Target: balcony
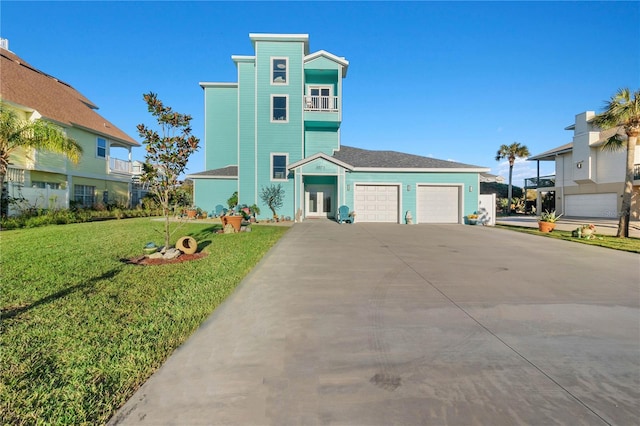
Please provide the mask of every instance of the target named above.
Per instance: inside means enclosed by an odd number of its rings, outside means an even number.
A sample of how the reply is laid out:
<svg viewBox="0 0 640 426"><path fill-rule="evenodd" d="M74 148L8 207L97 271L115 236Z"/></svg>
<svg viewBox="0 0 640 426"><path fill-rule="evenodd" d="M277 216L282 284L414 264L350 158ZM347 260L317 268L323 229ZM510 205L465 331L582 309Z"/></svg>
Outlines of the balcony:
<svg viewBox="0 0 640 426"><path fill-rule="evenodd" d="M640 164L635 164L634 166L633 173L633 177L634 181L636 180L640 180Z"/></svg>
<svg viewBox="0 0 640 426"><path fill-rule="evenodd" d="M542 188L555 187L555 175L550 175L546 176L542 176L538 178L536 177L530 178L526 178L524 182L525 188L529 189Z"/></svg>
<svg viewBox="0 0 640 426"><path fill-rule="evenodd" d="M304 117L306 128L324 128L335 129L339 128L341 120L340 103L340 98L337 96L304 96Z"/></svg>
<svg viewBox="0 0 640 426"><path fill-rule="evenodd" d="M124 160L112 157L109 157L109 167L108 174L119 174L128 175L132 174L132 161Z"/></svg>

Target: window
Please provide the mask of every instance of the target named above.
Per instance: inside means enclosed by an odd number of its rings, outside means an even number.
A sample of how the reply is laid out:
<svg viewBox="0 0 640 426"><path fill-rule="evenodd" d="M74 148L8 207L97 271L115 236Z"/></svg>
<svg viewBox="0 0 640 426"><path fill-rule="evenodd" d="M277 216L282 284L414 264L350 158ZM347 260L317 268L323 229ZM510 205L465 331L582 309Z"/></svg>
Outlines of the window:
<svg viewBox="0 0 640 426"><path fill-rule="evenodd" d="M271 171L272 169L271 178L273 180L287 180L287 168L286 168L288 161L288 154L272 154L271 159Z"/></svg>
<svg viewBox="0 0 640 426"><path fill-rule="evenodd" d="M107 144L105 139L101 138L97 138L97 149L96 153L97 157L102 158L106 158Z"/></svg>
<svg viewBox="0 0 640 426"><path fill-rule="evenodd" d="M336 100L332 95L332 87L328 86L311 86L309 89L308 95L305 100L306 104L305 106L307 110L333 111L337 110Z"/></svg>
<svg viewBox="0 0 640 426"><path fill-rule="evenodd" d="M79 204L83 206L92 206L94 203L95 186L78 185L74 185L74 201Z"/></svg>
<svg viewBox="0 0 640 426"><path fill-rule="evenodd" d="M272 122L287 122L287 109L288 97L285 95L272 95L271 101L272 107Z"/></svg>
<svg viewBox="0 0 640 426"><path fill-rule="evenodd" d="M287 85L288 58L271 58L271 84L278 85Z"/></svg>
<svg viewBox="0 0 640 426"><path fill-rule="evenodd" d="M39 181L32 181L32 187L35 188L46 189L48 185L49 189L60 189L60 184L58 183L47 182Z"/></svg>

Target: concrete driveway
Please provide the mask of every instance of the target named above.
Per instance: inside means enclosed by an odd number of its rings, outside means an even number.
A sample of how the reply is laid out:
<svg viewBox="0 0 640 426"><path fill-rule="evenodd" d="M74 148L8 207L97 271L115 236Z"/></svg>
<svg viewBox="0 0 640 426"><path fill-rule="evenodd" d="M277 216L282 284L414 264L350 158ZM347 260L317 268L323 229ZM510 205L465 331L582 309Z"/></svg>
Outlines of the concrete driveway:
<svg viewBox="0 0 640 426"><path fill-rule="evenodd" d="M307 222L295 225L232 295L111 420L111 424L346 425L392 425L637 424L640 413L640 255L486 227L454 225L394 225L372 224L338 225L332 222Z"/></svg>

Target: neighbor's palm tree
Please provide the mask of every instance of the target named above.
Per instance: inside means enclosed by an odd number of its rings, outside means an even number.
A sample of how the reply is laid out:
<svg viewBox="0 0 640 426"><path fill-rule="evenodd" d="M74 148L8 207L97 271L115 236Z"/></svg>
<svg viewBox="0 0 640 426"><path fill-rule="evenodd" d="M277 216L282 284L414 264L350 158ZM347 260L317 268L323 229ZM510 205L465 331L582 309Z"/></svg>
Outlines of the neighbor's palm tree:
<svg viewBox="0 0 640 426"><path fill-rule="evenodd" d="M530 155L527 147L517 142L515 142L510 145L501 145L495 157L496 161L499 161L505 158L507 158L509 162L509 171L508 194L508 214L511 214L512 194L512 176L514 164L517 158L524 158Z"/></svg>
<svg viewBox="0 0 640 426"><path fill-rule="evenodd" d="M607 129L615 127L622 127L627 135L626 148L626 168L624 189L617 233L617 237L623 238L628 237L634 174L635 148L640 131L640 89L632 93L628 88L622 88L605 103L605 111L595 117L591 123L602 129ZM611 150L623 150L626 142L617 133L605 142L602 149Z"/></svg>
<svg viewBox="0 0 640 426"><path fill-rule="evenodd" d="M9 158L12 152L19 148L28 148L50 151L63 154L75 163L79 160L82 154L82 148L76 141L68 137L59 127L40 119L33 121L20 119L14 111L0 105L0 184L4 182L9 163Z"/></svg>

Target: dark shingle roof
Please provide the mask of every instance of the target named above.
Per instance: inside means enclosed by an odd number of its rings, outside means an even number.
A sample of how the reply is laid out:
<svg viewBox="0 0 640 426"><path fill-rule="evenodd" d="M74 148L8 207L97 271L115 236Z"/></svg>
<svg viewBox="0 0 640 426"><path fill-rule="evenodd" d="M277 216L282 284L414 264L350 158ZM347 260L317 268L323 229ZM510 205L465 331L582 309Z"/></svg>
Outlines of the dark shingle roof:
<svg viewBox="0 0 640 426"><path fill-rule="evenodd" d="M467 168L485 168L483 167L449 161L392 151L376 151L368 150L341 145L340 150L334 153L333 157L357 168L361 168L426 169Z"/></svg>
<svg viewBox="0 0 640 426"><path fill-rule="evenodd" d="M238 166L228 166L223 168L211 170L204 171L195 173L189 175L189 177L236 177L237 179L238 173Z"/></svg>

